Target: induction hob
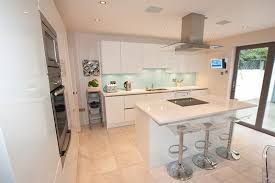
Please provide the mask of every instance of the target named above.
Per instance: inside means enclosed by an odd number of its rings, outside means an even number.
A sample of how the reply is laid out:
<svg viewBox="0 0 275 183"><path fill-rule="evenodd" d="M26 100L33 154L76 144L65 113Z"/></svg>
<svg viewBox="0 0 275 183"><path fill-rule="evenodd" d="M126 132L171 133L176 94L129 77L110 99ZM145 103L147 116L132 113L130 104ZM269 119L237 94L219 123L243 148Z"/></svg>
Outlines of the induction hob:
<svg viewBox="0 0 275 183"><path fill-rule="evenodd" d="M203 101L193 98L182 98L178 99L168 100L168 101L173 103L184 107L187 106L199 105L204 104L208 104L208 102Z"/></svg>

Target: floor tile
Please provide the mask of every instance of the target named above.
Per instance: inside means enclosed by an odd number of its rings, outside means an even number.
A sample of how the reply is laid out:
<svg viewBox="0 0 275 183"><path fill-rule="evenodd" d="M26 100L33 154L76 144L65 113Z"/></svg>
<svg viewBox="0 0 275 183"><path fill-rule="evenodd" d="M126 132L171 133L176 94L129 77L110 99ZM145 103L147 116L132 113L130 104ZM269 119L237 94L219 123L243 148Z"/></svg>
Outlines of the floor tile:
<svg viewBox="0 0 275 183"><path fill-rule="evenodd" d="M78 165L78 183L182 183L183 181L179 181L172 178L168 175L165 166L149 169L144 165L146 164L142 159L138 151L136 143L136 132L134 126L128 126L119 128L115 128L107 130L98 125L92 128L84 128L79 136L80 143ZM216 183L220 182L229 183L258 183L262 182L262 167L264 166L262 156L262 152L265 145L270 144L275 145L275 138L248 128L238 125L236 125L233 142L233 147L241 153L241 159L238 161L228 161L218 157L216 158L219 162L217 169L208 171L199 168L193 165L192 160L187 158L183 161L193 167L194 173L192 179L183 183Z"/></svg>
<svg viewBox="0 0 275 183"><path fill-rule="evenodd" d="M144 167L139 165L135 165L130 167L124 168L121 169L122 174L122 178L125 183L156 183L154 179L150 173L149 170Z"/></svg>
<svg viewBox="0 0 275 183"><path fill-rule="evenodd" d="M117 162L117 164L119 168L123 168L131 166L142 162L143 161L141 157L141 156L137 150L130 150L132 151L123 152L115 155Z"/></svg>

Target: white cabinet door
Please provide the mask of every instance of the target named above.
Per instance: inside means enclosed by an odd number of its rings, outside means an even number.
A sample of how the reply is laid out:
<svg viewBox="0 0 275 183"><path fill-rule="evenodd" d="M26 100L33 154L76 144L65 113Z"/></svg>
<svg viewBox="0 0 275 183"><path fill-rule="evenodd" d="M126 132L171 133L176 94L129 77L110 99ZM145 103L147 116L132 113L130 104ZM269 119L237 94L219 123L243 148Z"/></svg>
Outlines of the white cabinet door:
<svg viewBox="0 0 275 183"><path fill-rule="evenodd" d="M136 119L136 109L134 108L132 109L125 109L125 121L127 122L131 121L135 121Z"/></svg>
<svg viewBox="0 0 275 183"><path fill-rule="evenodd" d="M114 97L105 97L105 105L106 115L107 127L110 126L112 126L112 124L117 123L124 122L124 96L116 96Z"/></svg>
<svg viewBox="0 0 275 183"><path fill-rule="evenodd" d="M143 67L146 68L167 68L167 65L166 60L170 53L161 49L164 45L158 44L144 44L143 47L144 51L143 52L144 56Z"/></svg>
<svg viewBox="0 0 275 183"><path fill-rule="evenodd" d="M203 89L199 90L192 90L191 93L192 98L194 96L198 96L207 95L208 93L208 89Z"/></svg>
<svg viewBox="0 0 275 183"><path fill-rule="evenodd" d="M143 59L143 44L139 43L123 42L121 44L121 73L138 73L142 71Z"/></svg>
<svg viewBox="0 0 275 183"><path fill-rule="evenodd" d="M135 104L138 102L145 100L145 95L127 95L129 96L125 96L125 109L135 108Z"/></svg>
<svg viewBox="0 0 275 183"><path fill-rule="evenodd" d="M155 68L157 57L157 45L155 44L144 44L143 47L143 53L144 57L143 62L143 68Z"/></svg>
<svg viewBox="0 0 275 183"><path fill-rule="evenodd" d="M187 98L191 96L191 92L189 91L177 91L175 95L175 98L178 98L176 99L181 98Z"/></svg>
<svg viewBox="0 0 275 183"><path fill-rule="evenodd" d="M175 55L170 56L167 60L167 70L165 70L169 73L179 73L181 72L181 68L183 60L181 60Z"/></svg>
<svg viewBox="0 0 275 183"><path fill-rule="evenodd" d="M145 99L147 100L145 101L154 100L167 100L175 98L175 92L166 92L162 93L159 93L147 94Z"/></svg>
<svg viewBox="0 0 275 183"><path fill-rule="evenodd" d="M101 54L102 70L102 74L112 74L121 73L121 43L116 41L101 41Z"/></svg>

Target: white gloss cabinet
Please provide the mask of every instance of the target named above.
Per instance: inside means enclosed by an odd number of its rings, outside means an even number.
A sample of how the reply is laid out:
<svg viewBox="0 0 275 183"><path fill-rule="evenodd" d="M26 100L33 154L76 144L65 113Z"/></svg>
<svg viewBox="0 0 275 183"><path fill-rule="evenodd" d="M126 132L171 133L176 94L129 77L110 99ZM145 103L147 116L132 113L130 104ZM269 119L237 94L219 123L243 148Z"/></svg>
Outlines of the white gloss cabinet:
<svg viewBox="0 0 275 183"><path fill-rule="evenodd" d="M118 96L114 97L105 97L105 106L106 114L107 128L116 126L116 124L123 122L124 122L124 96Z"/></svg>
<svg viewBox="0 0 275 183"><path fill-rule="evenodd" d="M143 44L141 43L125 42L121 42L121 73L138 73L142 71L143 67Z"/></svg>
<svg viewBox="0 0 275 183"><path fill-rule="evenodd" d="M208 89L203 89L201 90L194 90L190 92L192 93L190 93L192 97L206 95L208 94Z"/></svg>
<svg viewBox="0 0 275 183"><path fill-rule="evenodd" d="M101 41L101 54L102 70L102 74L112 74L121 73L121 42L115 41Z"/></svg>
<svg viewBox="0 0 275 183"><path fill-rule="evenodd" d="M143 64L143 68L167 68L167 59L168 59L172 52L167 51L167 50L165 51L161 48L165 45L157 44L153 44L145 43L143 46L143 57L144 55Z"/></svg>
<svg viewBox="0 0 275 183"><path fill-rule="evenodd" d="M125 109L129 109L137 107L135 106L137 102L140 102L145 100L146 99L145 96L147 95L141 94L137 95L131 95L125 96Z"/></svg>
<svg viewBox="0 0 275 183"><path fill-rule="evenodd" d="M128 125L134 124L136 119L136 103L138 102L154 100L166 100L178 98L183 98L209 94L207 89L201 89L199 90L191 90L172 92L155 93L147 94L143 94L131 95L121 96L105 97L105 112L106 118L107 128L109 128Z"/></svg>

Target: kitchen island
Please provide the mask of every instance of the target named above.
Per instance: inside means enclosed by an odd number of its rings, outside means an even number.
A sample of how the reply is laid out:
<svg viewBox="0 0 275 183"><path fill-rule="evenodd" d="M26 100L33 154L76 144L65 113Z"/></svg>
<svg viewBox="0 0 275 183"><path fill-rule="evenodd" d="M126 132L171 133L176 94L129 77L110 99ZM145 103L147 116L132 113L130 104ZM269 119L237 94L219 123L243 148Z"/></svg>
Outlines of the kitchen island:
<svg viewBox="0 0 275 183"><path fill-rule="evenodd" d="M230 125L231 117L235 116L236 111L257 106L251 104L230 99L226 99L211 95L193 97L205 103L188 106L181 106L172 101L164 100L150 100L137 103L136 125L138 148L148 167L157 167L168 163L178 158L168 153L169 147L176 144L179 144L179 140L175 129L176 129L179 124L185 124L198 125L207 122L212 122L224 124L218 129L210 135L210 140L212 144L210 149L216 148L226 143L219 138L220 135L228 133L228 128ZM184 135L184 145L188 148L184 153L184 157L189 157L199 152L195 147L195 143L200 140L204 139L204 134L201 130L196 132Z"/></svg>

